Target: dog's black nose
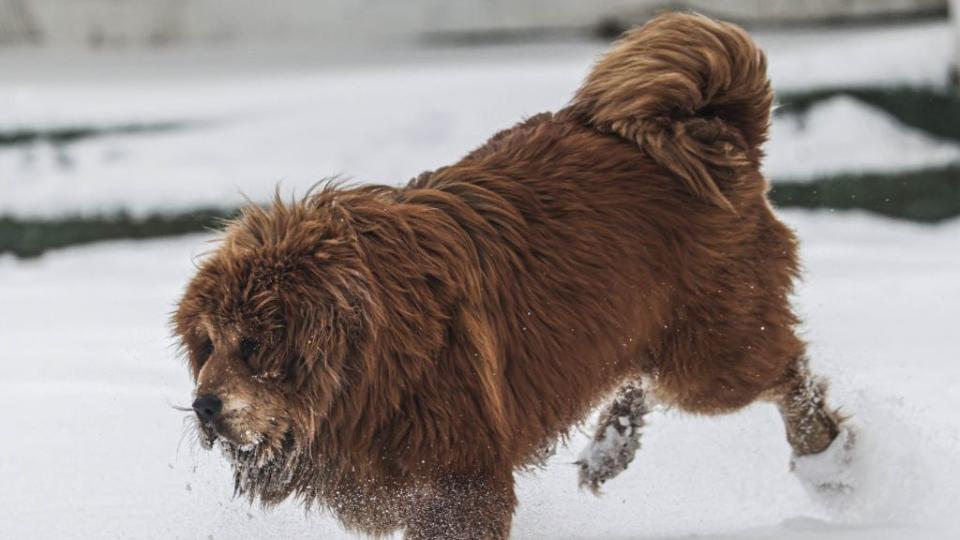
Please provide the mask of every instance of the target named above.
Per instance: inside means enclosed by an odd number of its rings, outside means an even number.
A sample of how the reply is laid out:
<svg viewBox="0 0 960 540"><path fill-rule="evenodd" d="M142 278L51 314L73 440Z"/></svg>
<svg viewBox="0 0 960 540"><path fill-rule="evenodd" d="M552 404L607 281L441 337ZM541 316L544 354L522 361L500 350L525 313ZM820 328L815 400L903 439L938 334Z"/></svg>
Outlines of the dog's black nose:
<svg viewBox="0 0 960 540"><path fill-rule="evenodd" d="M213 421L219 414L222 408L222 402L216 395L206 395L198 397L193 403L192 406L201 421L205 423Z"/></svg>

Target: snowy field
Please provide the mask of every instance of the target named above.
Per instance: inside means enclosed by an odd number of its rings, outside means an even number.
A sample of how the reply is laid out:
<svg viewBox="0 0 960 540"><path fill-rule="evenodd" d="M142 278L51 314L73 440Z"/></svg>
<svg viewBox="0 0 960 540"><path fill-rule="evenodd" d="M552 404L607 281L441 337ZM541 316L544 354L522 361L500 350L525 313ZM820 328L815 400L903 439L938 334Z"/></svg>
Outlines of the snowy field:
<svg viewBox="0 0 960 540"><path fill-rule="evenodd" d="M0 214L24 217L184 211L204 206L227 207L241 202L240 192L264 201L279 181L285 189L301 191L326 176L345 175L366 182L400 184L422 171L454 161L497 131L533 114L563 107L605 45L596 42L570 43L388 51L359 58L339 58L325 51L168 51L154 54L113 52L95 56L66 57L46 51L3 51L0 55L0 103L4 103L0 132L46 131L76 127L143 126L165 121L183 124L172 131L94 137L63 145L40 142L0 147ZM783 31L756 35L769 54L771 78L779 92L856 85L939 86L945 83L951 39L946 22L934 22L866 29ZM960 146L905 127L883 111L849 98L837 98L819 103L804 115L777 117L768 148L767 173L776 180L798 180L845 173L895 171L944 165L960 161Z"/></svg>
<svg viewBox="0 0 960 540"><path fill-rule="evenodd" d="M401 183L420 172L452 162L496 132L526 116L563 106L604 47L601 43L569 43L391 51L345 58L328 51L215 51L109 52L94 56L0 49L0 134L175 123L181 127L167 131L93 137L63 145L46 141L0 146L0 215L49 217L184 210L241 203L240 192L262 201L279 181L285 193L301 192L323 177L342 174L364 182ZM706 419L661 409L652 414L638 459L597 498L577 490L574 460L586 438L579 434L541 472L518 475L520 505L513 529L517 539L581 539L778 538L813 540L960 537L960 346L955 333L960 314L960 219L932 228L849 213L782 213L802 238L806 273L795 300L804 320L815 369L833 380L833 401L854 417L860 432L853 471L859 489L845 498L827 500L809 495L788 469L789 453L780 418L772 406L757 405L732 416ZM185 414L172 408L190 404L192 388L185 365L174 354L167 319L211 236L197 235L169 240L105 243L56 251L28 261L0 255L0 539L265 539L350 537L329 517L287 504L267 512L232 498L230 473L220 456L203 452L192 443ZM768 52L772 81L780 92L859 85L939 87L945 83L951 37L945 22L862 29L759 32L756 37ZM818 103L803 114L776 117L765 171L776 180L801 180L842 173L908 170L960 162L960 146L904 126L881 110L844 96Z"/></svg>
<svg viewBox="0 0 960 540"><path fill-rule="evenodd" d="M861 431L854 472L860 487L849 497L828 502L809 496L788 470L789 450L775 408L759 404L735 415L712 419L690 417L671 410L653 413L637 461L598 498L577 490L574 457L585 440L579 435L551 461L545 471L518 476L520 504L513 531L518 539L592 538L776 538L817 539L958 538L960 527L956 506L960 490L960 350L955 336L960 307L960 220L938 227L922 227L853 214L784 212L802 238L806 275L796 298L812 348L813 366L833 380L833 400L853 416ZM348 537L331 518L286 505L268 512L231 498L230 474L219 456L202 452L185 435L184 414L171 407L190 403L191 386L186 368L173 352L166 321L198 255L209 249L209 236L199 235L172 240L109 243L54 252L34 261L0 257L0 409L4 424L0 455L0 538L274 539Z"/></svg>

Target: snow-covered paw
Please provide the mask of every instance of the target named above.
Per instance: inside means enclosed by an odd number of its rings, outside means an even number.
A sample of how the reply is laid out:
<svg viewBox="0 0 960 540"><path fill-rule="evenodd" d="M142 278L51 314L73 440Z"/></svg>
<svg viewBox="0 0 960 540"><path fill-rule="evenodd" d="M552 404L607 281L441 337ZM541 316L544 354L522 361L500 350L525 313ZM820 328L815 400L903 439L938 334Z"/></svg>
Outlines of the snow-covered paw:
<svg viewBox="0 0 960 540"><path fill-rule="evenodd" d="M852 492L857 487L853 464L855 456L855 432L846 424L830 445L820 453L800 456L793 456L791 460L791 470L800 480L806 489L815 494L841 495Z"/></svg>
<svg viewBox="0 0 960 540"><path fill-rule="evenodd" d="M634 457L640 445L639 439L640 433L639 426L633 426L625 416L619 419L619 425L608 424L603 431L597 434L588 446L584 449L576 463L579 467L579 485L597 493L601 485L625 470Z"/></svg>

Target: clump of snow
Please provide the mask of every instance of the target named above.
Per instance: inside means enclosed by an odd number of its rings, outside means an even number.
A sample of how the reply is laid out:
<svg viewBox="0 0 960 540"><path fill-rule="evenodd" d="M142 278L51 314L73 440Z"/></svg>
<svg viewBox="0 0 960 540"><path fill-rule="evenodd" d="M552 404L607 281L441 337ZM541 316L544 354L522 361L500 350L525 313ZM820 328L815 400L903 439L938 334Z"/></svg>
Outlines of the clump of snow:
<svg viewBox="0 0 960 540"><path fill-rule="evenodd" d="M820 453L800 456L794 455L791 461L791 469L810 491L817 495L832 494L846 495L856 489L856 484L852 470L854 459L854 451L855 439L854 432L850 426L846 425L828 447Z"/></svg>
<svg viewBox="0 0 960 540"><path fill-rule="evenodd" d="M957 440L943 432L931 437L930 426L918 422L902 399L876 395L861 390L846 399L854 428L845 430L827 451L814 456L794 457L791 463L795 473L816 503L822 506L830 518L840 523L873 523L890 525L919 524L945 526L960 525L960 520L949 510L960 495L960 461L955 446Z"/></svg>
<svg viewBox="0 0 960 540"><path fill-rule="evenodd" d="M779 180L801 180L848 173L889 172L940 166L960 162L960 144L939 140L916 129L905 126L885 112L847 96L838 96L816 104L804 113L779 116L773 122L770 139L766 146L767 157L764 163L764 171L769 177Z"/></svg>

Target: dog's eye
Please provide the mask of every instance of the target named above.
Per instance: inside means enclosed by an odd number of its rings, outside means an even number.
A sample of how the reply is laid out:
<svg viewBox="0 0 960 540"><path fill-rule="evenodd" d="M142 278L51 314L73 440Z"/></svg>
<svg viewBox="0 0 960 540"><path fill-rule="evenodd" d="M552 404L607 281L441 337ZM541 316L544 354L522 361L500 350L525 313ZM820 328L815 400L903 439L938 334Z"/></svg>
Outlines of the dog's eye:
<svg viewBox="0 0 960 540"><path fill-rule="evenodd" d="M202 365L209 357L212 353L214 349L214 344L209 338L205 338L197 350L196 357L198 365Z"/></svg>
<svg viewBox="0 0 960 540"><path fill-rule="evenodd" d="M241 339L239 346L239 353L242 359L247 360L258 351L259 347L258 343L252 340L248 339Z"/></svg>

